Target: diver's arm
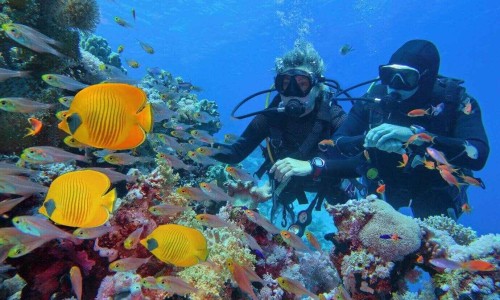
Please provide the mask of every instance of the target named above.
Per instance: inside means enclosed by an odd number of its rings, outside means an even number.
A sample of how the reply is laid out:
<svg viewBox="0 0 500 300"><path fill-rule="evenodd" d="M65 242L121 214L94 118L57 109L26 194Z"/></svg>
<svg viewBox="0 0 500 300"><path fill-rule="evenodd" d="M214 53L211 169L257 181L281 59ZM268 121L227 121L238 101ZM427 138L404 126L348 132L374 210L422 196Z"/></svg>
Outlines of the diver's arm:
<svg viewBox="0 0 500 300"><path fill-rule="evenodd" d="M449 163L459 167L468 168L472 170L479 170L483 168L489 154L489 145L486 133L483 125L480 108L476 100L470 98L472 110L468 115L462 111L456 112L459 114L457 118L453 137L435 135L433 140L435 149L443 152ZM477 158L470 157L465 150L466 143L471 146L477 148Z"/></svg>
<svg viewBox="0 0 500 300"><path fill-rule="evenodd" d="M353 157L348 158L344 159L329 159L325 160L325 168L320 176L322 177L351 178L356 178L361 176L357 171L358 166L359 166L365 162L362 153Z"/></svg>
<svg viewBox="0 0 500 300"><path fill-rule="evenodd" d="M249 155L269 134L269 127L267 117L263 115L257 115L250 123L242 134L240 138L230 146L222 146L226 149L220 153L214 155L211 157L223 163L234 164L239 163Z"/></svg>
<svg viewBox="0 0 500 300"><path fill-rule="evenodd" d="M357 155L364 150L363 146L364 140L364 133L368 127L368 119L364 108L364 104L357 102L351 109L348 114L347 119L334 135L333 139L338 150L341 154L348 157L352 157Z"/></svg>

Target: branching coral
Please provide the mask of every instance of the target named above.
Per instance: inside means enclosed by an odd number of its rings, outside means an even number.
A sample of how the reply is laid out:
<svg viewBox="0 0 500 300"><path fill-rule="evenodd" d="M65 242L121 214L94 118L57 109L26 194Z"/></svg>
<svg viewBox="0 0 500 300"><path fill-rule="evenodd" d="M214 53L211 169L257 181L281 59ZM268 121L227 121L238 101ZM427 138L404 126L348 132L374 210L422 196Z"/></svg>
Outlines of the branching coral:
<svg viewBox="0 0 500 300"><path fill-rule="evenodd" d="M224 283L231 278L231 275L224 265L227 259L230 258L242 265L251 266L255 263L255 256L250 253L250 249L244 244L242 239L243 233L241 230L233 230L226 228L216 228L212 229L206 229L203 233L207 239L210 252L209 260L211 261L207 264L199 264L185 269L177 274L188 282L195 283L200 292L190 297L193 299L212 299L224 297Z"/></svg>
<svg viewBox="0 0 500 300"><path fill-rule="evenodd" d="M441 230L448 232L451 237L460 245L467 245L476 239L477 239L477 233L470 228L457 223L452 219L448 217L442 216L431 216L423 220L423 223L436 229Z"/></svg>

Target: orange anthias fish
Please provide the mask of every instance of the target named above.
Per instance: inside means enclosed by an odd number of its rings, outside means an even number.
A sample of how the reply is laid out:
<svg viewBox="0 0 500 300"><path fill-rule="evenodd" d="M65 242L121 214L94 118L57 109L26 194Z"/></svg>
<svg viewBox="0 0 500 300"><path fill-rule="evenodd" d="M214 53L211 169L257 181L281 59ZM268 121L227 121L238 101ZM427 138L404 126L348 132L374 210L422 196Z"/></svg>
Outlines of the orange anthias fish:
<svg viewBox="0 0 500 300"><path fill-rule="evenodd" d="M496 266L486 261L480 260L472 260L464 262L458 262L445 258L438 258L434 259L429 259L430 264L440 269L446 269L455 270L461 268L470 272L489 272L497 270Z"/></svg>
<svg viewBox="0 0 500 300"><path fill-rule="evenodd" d="M405 152L403 155L402 153L402 161L398 162L399 163L398 168L403 168L407 165L409 157L408 156Z"/></svg>
<svg viewBox="0 0 500 300"><path fill-rule="evenodd" d="M410 117L419 117L427 115L431 114L429 112L430 109L425 109L427 110L421 109L415 109L408 112L407 116L408 115Z"/></svg>
<svg viewBox="0 0 500 300"><path fill-rule="evenodd" d="M482 188L485 189L485 185L483 181L479 178L475 178L470 176L467 176L463 174L461 174L460 177L466 183L470 185L477 186Z"/></svg>
<svg viewBox="0 0 500 300"><path fill-rule="evenodd" d="M462 268L471 272L481 271L486 272L495 271L497 268L492 264L486 261L480 260L473 260L465 262L464 262L460 264Z"/></svg>
<svg viewBox="0 0 500 300"><path fill-rule="evenodd" d="M377 189L376 190L377 193L382 194L384 193L386 188L385 184L384 184L380 182L377 184L379 185Z"/></svg>
<svg viewBox="0 0 500 300"><path fill-rule="evenodd" d="M420 254L418 254L416 260L416 262L420 264L424 263L424 259L422 255Z"/></svg>
<svg viewBox="0 0 500 300"><path fill-rule="evenodd" d="M472 208L468 203L464 203L461 207L462 212L466 213L468 214L472 212Z"/></svg>
<svg viewBox="0 0 500 300"><path fill-rule="evenodd" d="M115 83L93 85L83 89L76 95L65 118L57 125L60 129L71 135L80 142L93 147L114 150L123 150L136 148L146 140L146 133L151 132L153 125L153 115L151 106L147 101L147 97L144 91L131 85Z"/></svg>
<svg viewBox="0 0 500 300"><path fill-rule="evenodd" d="M440 166L438 166L439 171L441 176L449 185L453 185L457 187L460 191L460 185L463 185L463 183L458 182L457 178L455 176L454 177L450 171L444 168L440 168Z"/></svg>
<svg viewBox="0 0 500 300"><path fill-rule="evenodd" d="M424 162L424 167L430 170L436 169L435 168L435 163L433 161L429 161L425 159L424 158L423 164Z"/></svg>
<svg viewBox="0 0 500 300"><path fill-rule="evenodd" d="M328 150L328 147L333 147L335 146L335 142L333 140L329 139L324 139L318 143L318 149L324 152Z"/></svg>
<svg viewBox="0 0 500 300"><path fill-rule="evenodd" d="M35 118L28 118L28 121L32 127L33 128L26 128L28 131L28 133L23 137L32 136L39 134L42 128L43 124L41 121Z"/></svg>

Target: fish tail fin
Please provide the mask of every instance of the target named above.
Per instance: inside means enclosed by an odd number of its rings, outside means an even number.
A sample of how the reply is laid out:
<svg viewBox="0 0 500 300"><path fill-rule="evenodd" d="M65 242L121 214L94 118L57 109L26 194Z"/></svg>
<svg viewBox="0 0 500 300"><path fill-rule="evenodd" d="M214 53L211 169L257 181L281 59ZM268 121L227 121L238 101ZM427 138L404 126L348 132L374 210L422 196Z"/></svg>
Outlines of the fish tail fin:
<svg viewBox="0 0 500 300"><path fill-rule="evenodd" d="M143 109L137 114L137 118L139 125L145 130L143 131L149 132L151 131L154 123L153 122L153 111L151 107L151 104L147 103Z"/></svg>
<svg viewBox="0 0 500 300"><path fill-rule="evenodd" d="M474 178L480 183L480 187L483 189L486 189L485 185L482 179L480 178Z"/></svg>
<svg viewBox="0 0 500 300"><path fill-rule="evenodd" d="M25 77L31 77L31 71L20 71L19 73L19 77L27 78Z"/></svg>
<svg viewBox="0 0 500 300"><path fill-rule="evenodd" d="M35 131L34 130L30 128L26 128L28 132L27 134L22 137L24 138L29 136L33 136L35 135Z"/></svg>

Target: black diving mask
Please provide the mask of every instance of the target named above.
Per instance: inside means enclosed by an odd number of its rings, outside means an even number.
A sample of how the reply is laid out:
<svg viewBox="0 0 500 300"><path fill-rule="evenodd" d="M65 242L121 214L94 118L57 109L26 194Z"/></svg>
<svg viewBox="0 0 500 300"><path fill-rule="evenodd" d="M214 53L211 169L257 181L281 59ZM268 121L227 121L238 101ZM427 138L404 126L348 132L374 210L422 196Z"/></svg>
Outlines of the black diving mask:
<svg viewBox="0 0 500 300"><path fill-rule="evenodd" d="M420 72L416 69L408 66L395 64L389 65L383 65L379 66L379 75L382 84L386 85L396 90L402 90L409 91L413 90L418 87L421 76Z"/></svg>
<svg viewBox="0 0 500 300"><path fill-rule="evenodd" d="M279 74L275 78L275 87L278 92L283 96L288 97L295 97L302 98L307 96L318 81L314 75L310 72L305 71L300 69L291 69Z"/></svg>

